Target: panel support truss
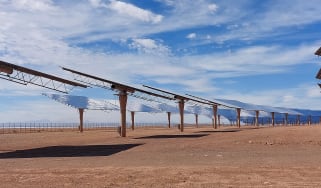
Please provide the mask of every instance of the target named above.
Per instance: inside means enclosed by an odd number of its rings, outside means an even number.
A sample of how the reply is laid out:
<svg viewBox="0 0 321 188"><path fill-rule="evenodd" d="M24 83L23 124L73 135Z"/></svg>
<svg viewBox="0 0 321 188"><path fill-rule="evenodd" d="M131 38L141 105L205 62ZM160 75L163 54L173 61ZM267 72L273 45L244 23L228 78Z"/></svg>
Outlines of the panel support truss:
<svg viewBox="0 0 321 188"><path fill-rule="evenodd" d="M10 81L24 85L32 84L35 85L45 88L53 90L64 93L67 93L75 87L77 86L86 88L88 86L74 82L58 77L40 72L30 69L12 64L2 61L0 61L0 78L6 80Z"/></svg>

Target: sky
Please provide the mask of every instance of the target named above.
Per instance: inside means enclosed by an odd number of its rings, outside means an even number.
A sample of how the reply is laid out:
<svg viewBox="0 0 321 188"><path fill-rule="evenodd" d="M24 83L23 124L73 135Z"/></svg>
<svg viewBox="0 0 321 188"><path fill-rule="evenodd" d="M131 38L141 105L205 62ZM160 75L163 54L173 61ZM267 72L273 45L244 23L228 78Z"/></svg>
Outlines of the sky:
<svg viewBox="0 0 321 188"><path fill-rule="evenodd" d="M187 93L209 99L219 98L237 100L249 103L282 107L310 109L320 110L321 93L315 77L321 65L321 59L313 54L321 45L321 18L319 0L279 0L268 1L246 0L178 0L79 0L75 1L55 0L0 0L0 60L37 70L68 79L73 79L72 75L62 70L61 66L137 87L143 84L183 94ZM49 120L54 121L77 121L77 111L52 101L40 94L53 91L35 86L24 86L0 79L0 122ZM116 97L112 91L96 88L84 89L76 88L69 93L97 99L115 99ZM92 121L106 120L107 116L98 112L88 112L88 118Z"/></svg>

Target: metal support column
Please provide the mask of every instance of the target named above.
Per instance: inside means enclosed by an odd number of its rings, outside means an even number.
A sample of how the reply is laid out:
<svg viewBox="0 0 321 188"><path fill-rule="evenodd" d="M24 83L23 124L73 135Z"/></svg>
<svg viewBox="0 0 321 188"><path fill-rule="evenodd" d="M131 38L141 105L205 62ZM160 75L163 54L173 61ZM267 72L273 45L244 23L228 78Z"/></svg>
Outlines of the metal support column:
<svg viewBox="0 0 321 188"><path fill-rule="evenodd" d="M83 132L83 117L84 109L81 108L77 109L79 110L79 116L80 120L79 131L82 132Z"/></svg>
<svg viewBox="0 0 321 188"><path fill-rule="evenodd" d="M167 112L168 122L168 128L172 127L171 126L171 112Z"/></svg>
<svg viewBox="0 0 321 188"><path fill-rule="evenodd" d="M214 129L217 129L217 110L218 106L217 105L213 105L213 114L214 118L213 116L214 120Z"/></svg>
<svg viewBox="0 0 321 188"><path fill-rule="evenodd" d="M240 120L241 122L240 118L241 108L238 108L236 109L237 113L237 125L239 129L241 125Z"/></svg>
<svg viewBox="0 0 321 188"><path fill-rule="evenodd" d="M255 126L257 126L258 128L259 124L259 111L257 110L254 112L256 113L255 120Z"/></svg>
<svg viewBox="0 0 321 188"><path fill-rule="evenodd" d="M198 114L195 114L195 120L196 126L198 129Z"/></svg>
<svg viewBox="0 0 321 188"><path fill-rule="evenodd" d="M179 104L180 118L180 131L183 132L184 130L184 100L182 99L177 103Z"/></svg>
<svg viewBox="0 0 321 188"><path fill-rule="evenodd" d="M132 122L131 126L132 130L134 130L135 122L135 112L133 111L131 111L131 122Z"/></svg>
<svg viewBox="0 0 321 188"><path fill-rule="evenodd" d="M120 91L119 94L120 111L121 117L121 137L126 137L126 111L127 99L128 95L127 97L127 92L125 91Z"/></svg>
<svg viewBox="0 0 321 188"><path fill-rule="evenodd" d="M287 126L288 124L288 113L285 113L285 118L284 125Z"/></svg>

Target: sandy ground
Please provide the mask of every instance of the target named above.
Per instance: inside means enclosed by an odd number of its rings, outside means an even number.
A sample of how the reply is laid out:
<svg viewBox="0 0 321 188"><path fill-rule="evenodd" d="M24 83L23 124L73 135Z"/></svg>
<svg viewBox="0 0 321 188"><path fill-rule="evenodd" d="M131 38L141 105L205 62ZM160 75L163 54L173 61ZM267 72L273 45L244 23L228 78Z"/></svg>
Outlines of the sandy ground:
<svg viewBox="0 0 321 188"><path fill-rule="evenodd" d="M184 133L180 133L176 128L140 128L133 130L128 130L128 137L124 138L119 137L116 132L104 130L80 132L50 132L19 134L0 134L0 187L200 187L204 188L211 187L321 187L321 126L295 126L293 127L261 127L257 129L252 127L244 127L240 129L234 127L222 128L215 130L211 127L193 128L186 128Z"/></svg>

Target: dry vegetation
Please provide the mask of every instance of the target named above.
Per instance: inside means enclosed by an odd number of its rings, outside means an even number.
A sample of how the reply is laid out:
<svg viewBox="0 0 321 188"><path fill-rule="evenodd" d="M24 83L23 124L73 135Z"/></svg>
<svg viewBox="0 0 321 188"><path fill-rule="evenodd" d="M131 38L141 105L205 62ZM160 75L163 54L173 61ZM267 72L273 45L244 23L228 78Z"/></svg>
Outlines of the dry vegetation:
<svg viewBox="0 0 321 188"><path fill-rule="evenodd" d="M177 129L157 128L128 130L128 137L122 138L115 132L101 130L97 131L87 131L83 133L73 132L47 132L20 134L8 134L0 135L0 174L1 182L0 187L321 187L321 126L297 126L293 127L262 127L258 129L251 127L238 128L232 127L215 130L211 127L195 128L186 128L184 133L180 133Z"/></svg>

